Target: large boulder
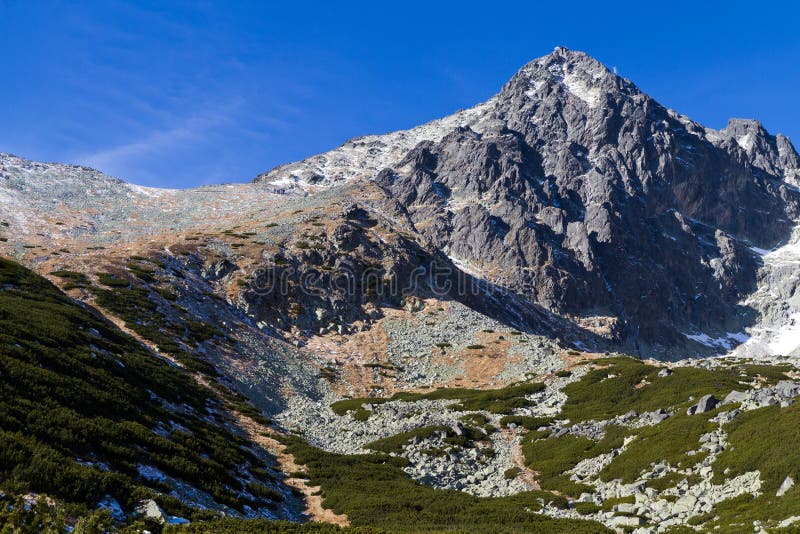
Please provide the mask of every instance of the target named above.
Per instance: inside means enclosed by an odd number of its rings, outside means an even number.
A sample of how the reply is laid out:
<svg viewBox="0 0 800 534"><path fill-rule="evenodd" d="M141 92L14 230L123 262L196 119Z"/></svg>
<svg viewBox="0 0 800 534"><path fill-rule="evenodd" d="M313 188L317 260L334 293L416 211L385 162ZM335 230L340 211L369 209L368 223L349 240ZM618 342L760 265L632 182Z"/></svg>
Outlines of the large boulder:
<svg viewBox="0 0 800 534"><path fill-rule="evenodd" d="M163 524L167 522L168 517L156 502L154 499L148 499L140 502L136 507L136 514L147 519L152 519Z"/></svg>
<svg viewBox="0 0 800 534"><path fill-rule="evenodd" d="M748 399L748 394L745 392L735 391L731 391L724 399L721 404L737 403L741 403Z"/></svg>
<svg viewBox="0 0 800 534"><path fill-rule="evenodd" d="M687 411L687 415L691 415L709 412L714 409L718 405L718 401L713 395L709 394L701 397L697 404L690 407Z"/></svg>
<svg viewBox="0 0 800 534"><path fill-rule="evenodd" d="M777 491L776 494L777 497L781 497L790 489L794 486L794 481L791 476L787 476Z"/></svg>

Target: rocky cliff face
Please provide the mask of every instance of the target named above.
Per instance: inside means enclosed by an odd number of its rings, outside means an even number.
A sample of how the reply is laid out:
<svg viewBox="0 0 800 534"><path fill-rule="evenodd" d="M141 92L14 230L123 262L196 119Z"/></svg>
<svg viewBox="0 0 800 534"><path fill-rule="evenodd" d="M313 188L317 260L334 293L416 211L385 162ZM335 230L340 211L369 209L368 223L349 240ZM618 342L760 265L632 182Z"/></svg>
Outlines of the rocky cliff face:
<svg viewBox="0 0 800 534"><path fill-rule="evenodd" d="M603 332L630 350L656 350L693 343L681 333L736 333L756 319L757 312L738 303L755 289L760 259L749 247L769 248L787 239L798 213L798 155L787 138L770 136L758 122L733 118L724 130L710 130L660 105L633 85L585 54L561 48L524 66L488 103L413 130L367 139L369 155L353 156L353 142L340 148L354 157L353 167L376 170L373 179L426 243L496 283L525 295L529 300L583 324L602 325ZM258 178L284 185L309 173L308 161L299 163L286 178L286 167ZM351 178L335 173L326 176L319 163L330 158L325 155L315 158L316 184L335 184ZM402 157L397 157L398 146L410 138L421 140Z"/></svg>

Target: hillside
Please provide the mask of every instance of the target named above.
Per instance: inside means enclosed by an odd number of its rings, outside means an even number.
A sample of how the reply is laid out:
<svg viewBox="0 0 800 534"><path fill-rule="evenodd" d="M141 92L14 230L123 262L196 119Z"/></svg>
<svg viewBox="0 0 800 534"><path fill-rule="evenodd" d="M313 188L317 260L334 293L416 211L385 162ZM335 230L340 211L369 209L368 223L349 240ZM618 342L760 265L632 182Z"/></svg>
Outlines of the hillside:
<svg viewBox="0 0 800 534"><path fill-rule="evenodd" d="M90 308L73 301L41 277L8 260L0 259L0 412L0 470L3 490L12 494L43 493L74 505L73 510L92 509L99 503L116 513L130 513L140 501L153 497L167 513L184 519L209 518L222 513L237 516L298 518L300 502L283 483L273 455L254 447L234 426L227 412L230 404L243 402L236 395L221 388L217 394L200 385L192 374L153 353ZM79 284L81 276L61 272Z"/></svg>

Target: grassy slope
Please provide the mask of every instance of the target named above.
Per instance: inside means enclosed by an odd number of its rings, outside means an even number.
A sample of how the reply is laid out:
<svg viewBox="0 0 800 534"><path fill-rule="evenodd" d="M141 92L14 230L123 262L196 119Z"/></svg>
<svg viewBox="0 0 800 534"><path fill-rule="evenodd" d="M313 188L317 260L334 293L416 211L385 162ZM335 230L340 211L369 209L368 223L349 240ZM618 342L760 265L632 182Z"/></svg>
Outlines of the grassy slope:
<svg viewBox="0 0 800 534"><path fill-rule="evenodd" d="M559 417L580 421L613 417L633 409L643 411L660 408L673 409L676 414L658 425L628 431L636 438L599 474L602 480L620 479L631 483L653 463L664 461L684 467L699 462L703 455L687 456L685 452L698 449L700 435L717 427L708 421L717 411L687 417L685 410L692 403L688 399L712 392L720 398L733 389L747 389L741 382L749 382L757 375L770 384L786 378L784 366L740 365L725 369L708 370L689 368L676 369L670 377L657 377L658 369L633 359L616 359L598 362L603 368L593 370L581 380L566 387L569 399ZM800 486L795 486L782 497L775 497L775 491L787 476L800 481L800 458L795 445L800 439L800 403L786 408L774 406L742 413L725 426L729 444L713 464L716 483L749 471L759 470L763 483L761 497L746 495L717 504L713 512L693 519L693 524L702 526L703 530L735 533L750 529L754 520L776 522L796 514L800 507ZM572 436L549 439L545 433L532 432L523 448L528 465L539 471L543 488L577 493L580 487L558 475L581 459L602 453L616 436L607 437L599 442ZM663 479L649 480L647 486L662 490L685 477L671 474Z"/></svg>
<svg viewBox="0 0 800 534"><path fill-rule="evenodd" d="M215 405L190 374L153 356L132 339L90 310L71 300L46 280L11 261L0 258L0 484L4 490L14 492L44 492L61 499L91 507L108 493L128 509L139 499L157 490L170 492L168 484L139 478L137 464L153 465L169 476L189 483L211 494L219 502L241 510L243 505L270 505L239 497L242 487L235 470L254 469L262 483L267 481L267 457L258 458L245 449L245 442L225 429L221 419L207 411ZM172 498L160 497L162 504L174 513L193 514ZM166 409L167 404L179 407L178 411ZM78 463L78 458L95 464Z"/></svg>
<svg viewBox="0 0 800 534"><path fill-rule="evenodd" d="M575 422L593 419L597 420L608 419L632 410L642 412L665 408L685 402L691 396L698 397L711 393L720 398L732 390L743 387L740 382L747 379L741 374L750 375L754 374L749 368L708 370L687 367L674 369L673 373L666 377L658 377L659 368L631 358L618 358L605 360L597 360L597 364L606 366L591 371L579 381L570 384L563 391L569 396L561 415ZM644 380L648 383L638 387Z"/></svg>
<svg viewBox="0 0 800 534"><path fill-rule="evenodd" d="M536 439L537 433L529 433L522 445L522 450L528 465L538 473L537 479L543 489L558 491L564 494L576 496L591 489L585 485L571 481L561 474L574 467L583 459L595 457L622 446L625 436L630 432L627 428L618 426L609 426L602 440L596 441L582 436L568 435L557 438Z"/></svg>
<svg viewBox="0 0 800 534"><path fill-rule="evenodd" d="M685 468L693 465L702 460L704 454L686 455L687 452L698 448L701 435L712 431L718 426L708 420L714 413L693 416L678 414L657 425L640 429L636 434L636 439L630 443L625 451L614 459L599 475L602 480L620 479L628 484L635 481L639 478L641 472L653 464L665 461L672 466Z"/></svg>
<svg viewBox="0 0 800 534"><path fill-rule="evenodd" d="M337 513L346 514L354 526L371 526L395 532L545 532L549 533L568 532L576 533L609 532L604 526L592 522L572 520L557 520L526 511L540 509L540 499L565 506L566 500L546 492L530 492L503 498L480 498L458 491L433 489L409 479L401 469L404 459L378 455L362 455L352 456L327 453L311 447L296 439L290 439L289 450L300 463L307 466L312 485L320 485L325 504Z"/></svg>

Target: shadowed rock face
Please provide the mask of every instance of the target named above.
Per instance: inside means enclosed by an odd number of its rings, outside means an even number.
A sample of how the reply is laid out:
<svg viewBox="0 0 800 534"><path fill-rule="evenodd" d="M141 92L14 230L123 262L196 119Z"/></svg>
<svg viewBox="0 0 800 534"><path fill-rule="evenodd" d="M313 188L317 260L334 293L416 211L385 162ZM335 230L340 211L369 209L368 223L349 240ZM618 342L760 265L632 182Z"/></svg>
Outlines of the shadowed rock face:
<svg viewBox="0 0 800 534"><path fill-rule="evenodd" d="M403 205L416 229L434 246L557 313L573 316L609 316L620 320L615 336L630 349L683 345L686 340L679 332L708 331L736 332L754 320L754 312L736 304L754 289L760 260L748 247L768 248L789 237L800 196L791 182L799 166L797 154L786 137L772 137L755 121L732 120L724 131L711 131L667 109L587 55L558 48L553 54L531 62L512 78L477 122L451 131L438 141L422 141L391 169L382 171L375 179L388 195Z"/></svg>

